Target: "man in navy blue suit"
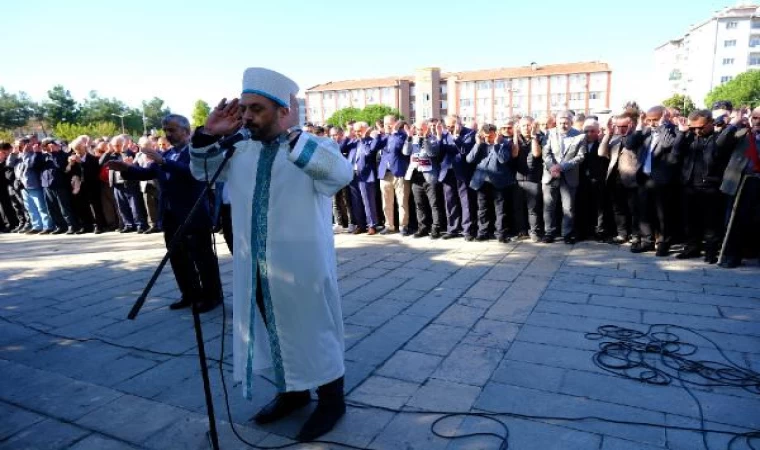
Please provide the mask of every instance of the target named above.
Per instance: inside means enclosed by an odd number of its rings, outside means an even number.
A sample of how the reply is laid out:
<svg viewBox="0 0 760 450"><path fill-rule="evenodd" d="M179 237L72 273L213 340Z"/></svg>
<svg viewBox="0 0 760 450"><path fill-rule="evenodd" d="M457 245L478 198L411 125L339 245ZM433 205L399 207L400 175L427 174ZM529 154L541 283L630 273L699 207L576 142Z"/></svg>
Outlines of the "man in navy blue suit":
<svg viewBox="0 0 760 450"><path fill-rule="evenodd" d="M462 126L459 116L451 115L445 119L445 127L441 139L441 147L442 159L439 180L443 186L444 200L447 217L447 231L441 238L450 239L464 235L467 240L473 240L477 233L477 224L473 217L477 207L477 193L469 185L473 172L474 166L466 161L466 156L475 144L476 131Z"/></svg>
<svg viewBox="0 0 760 450"><path fill-rule="evenodd" d="M380 147L380 137L378 132L370 128L366 122L358 122L354 126L357 136L356 146L350 150L348 159L354 169L364 208L364 215L366 219L367 235L373 235L377 233L376 228L378 224L377 205L375 186L377 179L377 153Z"/></svg>
<svg viewBox="0 0 760 450"><path fill-rule="evenodd" d="M383 122L385 133L380 139L381 157L378 167L378 177L382 194L383 211L385 216L386 227L380 234L390 234L399 231L406 237L409 233L409 197L411 193L411 183L404 179L409 163L409 157L403 154L403 147L407 137L401 126L405 124L392 115L387 115ZM396 198L398 200L399 220L400 230L396 228L394 208Z"/></svg>
<svg viewBox="0 0 760 450"><path fill-rule="evenodd" d="M109 161L109 169L120 171L124 180L148 180L157 179L160 185L161 217L167 247L176 232L188 217L194 204L204 189L204 184L193 177L190 170L190 158L188 145L191 134L189 121L183 116L171 114L163 118L162 125L167 138L173 146L167 151L162 153L156 150L144 148L140 151L154 163L144 167L120 161ZM211 219L208 202L204 201L201 207L194 212L189 223L171 256L170 261L182 298L177 302L170 305L170 309L181 309L196 303L200 313L211 311L222 302L222 291L217 258L212 249L211 232Z"/></svg>

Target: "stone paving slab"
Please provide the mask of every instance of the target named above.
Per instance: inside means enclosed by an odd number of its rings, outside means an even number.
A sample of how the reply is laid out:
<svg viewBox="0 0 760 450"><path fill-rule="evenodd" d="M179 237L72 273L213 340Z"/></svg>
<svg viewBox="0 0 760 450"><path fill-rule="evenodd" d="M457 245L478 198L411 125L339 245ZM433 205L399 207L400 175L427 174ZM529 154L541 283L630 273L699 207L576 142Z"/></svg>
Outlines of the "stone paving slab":
<svg viewBox="0 0 760 450"><path fill-rule="evenodd" d="M702 433L667 427L700 428L699 399L707 428L742 432L760 429L760 394L724 387L694 387L689 394L679 384L652 386L616 376L597 368L591 360L600 343L585 337L607 323L646 332L650 324L666 323L693 328L699 335L678 329L679 336L698 347L701 359L722 360L723 356L707 339L713 340L736 365L760 369L760 270L754 262L731 272L695 261L631 254L627 248L586 242L577 245L448 241L343 235L335 236L339 278L345 320L348 416L324 439L372 449L499 449L500 438L480 435L461 439L436 438L430 428L443 412L528 414L539 418L497 416L509 429L509 449L702 449ZM163 273L136 321L124 318L163 254L162 237L107 234L99 236L0 236L0 449L38 448L88 450L207 448L205 407L190 313L166 308L178 295L170 269ZM278 423L259 428L248 419L276 393L272 383L259 376L252 401L245 400L231 376L230 301L228 297L226 365L220 366L222 311L218 310L202 317L222 449L246 448L229 430L230 419L247 440L256 445L294 444L293 449L329 449L330 444L295 444L292 440L314 405ZM505 432L495 421L474 415L449 417L436 425L436 432L449 435ZM222 244L219 248L224 291L231 292L231 258ZM647 422L658 426L637 426L594 420L558 420L556 416L575 418L592 416L614 420ZM730 436L711 433L706 436L710 449L726 448ZM222 375L230 391L231 419L225 412Z"/></svg>

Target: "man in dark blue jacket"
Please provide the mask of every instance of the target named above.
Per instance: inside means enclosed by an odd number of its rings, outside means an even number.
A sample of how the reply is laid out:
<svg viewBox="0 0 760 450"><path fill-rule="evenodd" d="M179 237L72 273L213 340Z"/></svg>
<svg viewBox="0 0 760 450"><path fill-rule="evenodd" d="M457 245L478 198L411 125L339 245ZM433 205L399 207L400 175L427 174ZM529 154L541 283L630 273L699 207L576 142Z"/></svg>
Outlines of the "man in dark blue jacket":
<svg viewBox="0 0 760 450"><path fill-rule="evenodd" d="M48 211L56 226L54 234L83 234L72 205L71 188L71 182L65 170L68 164L68 155L61 150L60 144L49 138L42 140L44 162L41 174L41 182Z"/></svg>
<svg viewBox="0 0 760 450"><path fill-rule="evenodd" d="M411 191L411 184L404 179L409 163L409 157L402 154L407 135L402 129L403 122L399 122L395 116L389 115L384 118L385 134L380 137L381 158L378 167L378 177L382 194L383 211L385 216L386 225L381 234L390 234L399 231L396 226L394 208L396 197L398 202L400 232L406 237L409 233L409 198Z"/></svg>
<svg viewBox="0 0 760 450"><path fill-rule="evenodd" d="M124 180L148 180L157 179L160 185L160 195L162 225L167 246L180 226L186 221L194 204L203 191L204 184L194 179L189 166L190 158L188 145L190 136L190 126L188 120L180 115L170 114L163 119L162 124L167 138L172 145L171 149L163 153L150 149L140 149L154 164L144 167L129 164L122 161L109 161L109 169L120 171ZM198 312L207 312L219 305L222 300L222 291L217 258L212 249L211 232L211 220L208 202L203 201L201 207L196 210L190 219L189 224L171 255L170 261L182 298L177 302L170 305L170 309L179 309L191 306L193 302L198 303Z"/></svg>
<svg viewBox="0 0 760 450"><path fill-rule="evenodd" d="M359 122L353 127L357 132L357 139L356 146L349 154L348 160L354 168L364 208L364 214L366 218L367 234L372 235L376 234L376 228L378 224L377 206L375 186L377 179L377 154L380 144L380 138L377 131L373 131L366 122Z"/></svg>
<svg viewBox="0 0 760 450"><path fill-rule="evenodd" d="M446 127L443 132L440 144L441 148L442 158L439 180L443 186L444 202L447 215L447 232L443 235L443 239L451 239L463 234L468 241L474 239L477 233L477 224L474 216L477 209L477 193L469 185L473 172L474 166L466 161L466 156L475 144L476 131L462 126L459 116L451 115L446 118L445 123Z"/></svg>

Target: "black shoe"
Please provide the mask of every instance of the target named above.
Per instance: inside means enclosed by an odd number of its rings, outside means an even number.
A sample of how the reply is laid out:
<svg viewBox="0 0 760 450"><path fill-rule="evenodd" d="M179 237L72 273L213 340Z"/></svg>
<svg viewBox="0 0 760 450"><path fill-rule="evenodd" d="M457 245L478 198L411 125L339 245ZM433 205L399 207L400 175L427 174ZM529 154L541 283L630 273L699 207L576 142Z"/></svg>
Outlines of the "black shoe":
<svg viewBox="0 0 760 450"><path fill-rule="evenodd" d="M119 230L119 233L130 233L135 232L135 229L131 227L126 227L124 228Z"/></svg>
<svg viewBox="0 0 760 450"><path fill-rule="evenodd" d="M31 228L23 231L20 233L31 235L39 234L43 233L43 230L31 229Z"/></svg>
<svg viewBox="0 0 760 450"><path fill-rule="evenodd" d="M704 258L704 262L708 263L709 264L716 264L718 260L717 253L713 251L706 251L705 254Z"/></svg>
<svg viewBox="0 0 760 450"><path fill-rule="evenodd" d="M600 243L604 243L606 240L604 233L597 233L596 232L595 237L596 242Z"/></svg>
<svg viewBox="0 0 760 450"><path fill-rule="evenodd" d="M401 227L400 232L403 237L407 237L411 235L412 233L410 232L408 227Z"/></svg>
<svg viewBox="0 0 760 450"><path fill-rule="evenodd" d="M56 233L57 230L58 232L58 229L53 230L49 229L47 229L45 230L39 231L38 234L43 235L57 234ZM58 234L60 234L59 232Z"/></svg>
<svg viewBox="0 0 760 450"><path fill-rule="evenodd" d="M541 242L546 244L550 244L555 242L555 238L553 236L545 235L541 240Z"/></svg>
<svg viewBox="0 0 760 450"><path fill-rule="evenodd" d="M736 268L740 266L740 260L734 258L730 258L726 257L723 262L722 261L719 265L721 268L732 269Z"/></svg>
<svg viewBox="0 0 760 450"><path fill-rule="evenodd" d="M475 236L471 235L466 235L464 238L465 241L467 242L471 242L475 240Z"/></svg>
<svg viewBox="0 0 760 450"><path fill-rule="evenodd" d="M87 233L89 231L87 231L83 228L79 228L79 229L75 231L75 234L79 235Z"/></svg>
<svg viewBox="0 0 760 450"><path fill-rule="evenodd" d="M307 442L315 440L332 430L340 419L345 415L346 408L343 391L344 379L342 376L341 378L318 388L317 393L319 397L318 405L312 414L303 426L296 439L301 442Z"/></svg>
<svg viewBox="0 0 760 450"><path fill-rule="evenodd" d="M438 231L432 231L430 234L430 238L433 240L439 239L441 237L441 233Z"/></svg>
<svg viewBox="0 0 760 450"><path fill-rule="evenodd" d="M477 241L482 242L488 241L491 238L487 235L478 235L476 238Z"/></svg>
<svg viewBox="0 0 760 450"><path fill-rule="evenodd" d="M146 230L145 230L144 234L152 234L157 233L159 232L158 228L154 227L150 227Z"/></svg>
<svg viewBox="0 0 760 450"><path fill-rule="evenodd" d="M193 304L189 300L181 299L180 299L180 300L174 303L170 304L170 307L169 305L170 310L177 310L189 307Z"/></svg>
<svg viewBox="0 0 760 450"><path fill-rule="evenodd" d="M79 230L74 230L74 228L73 227L69 227L65 234L69 235L73 235Z"/></svg>
<svg viewBox="0 0 760 450"><path fill-rule="evenodd" d="M647 244L635 243L631 245L631 250L629 250L633 253L640 253L652 251L656 250L654 244Z"/></svg>
<svg viewBox="0 0 760 450"><path fill-rule="evenodd" d="M574 245L576 242L576 240L574 236L565 236L563 240L566 245Z"/></svg>
<svg viewBox="0 0 760 450"><path fill-rule="evenodd" d="M311 399L309 391L300 391L296 392L288 392L279 394L268 404L264 407L254 416L253 420L260 425L271 423L281 419L306 406L310 403Z"/></svg>
<svg viewBox="0 0 760 450"><path fill-rule="evenodd" d="M504 236L498 238L498 242L505 244L512 242L510 241L512 240L508 237Z"/></svg>
<svg viewBox="0 0 760 450"><path fill-rule="evenodd" d="M63 228L55 228L57 229L53 230L51 234L58 235L67 233L67 230Z"/></svg>
<svg viewBox="0 0 760 450"><path fill-rule="evenodd" d="M412 236L415 238L421 238L429 235L429 232L425 230L419 230Z"/></svg>
<svg viewBox="0 0 760 450"><path fill-rule="evenodd" d="M524 241L530 239L531 239L530 235L526 233L519 233L515 238L514 240L520 241Z"/></svg>
<svg viewBox="0 0 760 450"><path fill-rule="evenodd" d="M145 234L147 233L149 228L139 228L137 231L138 234Z"/></svg>
<svg viewBox="0 0 760 450"><path fill-rule="evenodd" d="M95 227L93 233L97 235L98 234L102 234L103 232L104 231L97 227Z"/></svg>
<svg viewBox="0 0 760 450"><path fill-rule="evenodd" d="M444 240L448 240L456 238L461 237L461 234L457 233L445 233L442 235L442 239Z"/></svg>
<svg viewBox="0 0 760 450"><path fill-rule="evenodd" d="M215 301L208 301L200 302L196 307L196 309L199 314L203 314L211 311L218 307L221 303L221 300L217 300Z"/></svg>
<svg viewBox="0 0 760 450"><path fill-rule="evenodd" d="M656 254L657 257L665 257L669 256L670 250L670 245L661 243L657 245Z"/></svg>
<svg viewBox="0 0 760 450"><path fill-rule="evenodd" d="M687 259L696 258L700 256L701 252L699 248L694 246L687 246L684 250L675 257L682 260Z"/></svg>

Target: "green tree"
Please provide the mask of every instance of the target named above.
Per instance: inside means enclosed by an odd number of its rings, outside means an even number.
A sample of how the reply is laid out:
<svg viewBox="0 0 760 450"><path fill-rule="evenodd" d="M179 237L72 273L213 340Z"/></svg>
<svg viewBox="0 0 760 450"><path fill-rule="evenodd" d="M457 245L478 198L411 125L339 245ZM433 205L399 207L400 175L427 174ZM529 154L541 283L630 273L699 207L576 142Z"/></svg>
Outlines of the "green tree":
<svg viewBox="0 0 760 450"><path fill-rule="evenodd" d="M125 113L128 109L124 103L114 98L111 99L99 97L96 91L91 91L81 107L81 123L111 122L120 127L120 118L115 116Z"/></svg>
<svg viewBox="0 0 760 450"><path fill-rule="evenodd" d="M0 87L0 129L14 129L22 127L32 118L37 108L36 104L30 99L26 93L22 92L15 94L8 93L4 88Z"/></svg>
<svg viewBox="0 0 760 450"><path fill-rule="evenodd" d="M61 122L75 123L78 121L79 109L77 102L72 97L69 91L65 89L62 85L56 85L51 90L47 91L48 101L44 103L44 115L46 120L53 126Z"/></svg>
<svg viewBox="0 0 760 450"><path fill-rule="evenodd" d="M120 126L116 126L113 122L99 122L87 124L75 124L64 122L60 122L53 128L53 135L58 138L70 141L81 135L87 135L93 138L105 136L115 136L121 132Z"/></svg>
<svg viewBox="0 0 760 450"><path fill-rule="evenodd" d="M203 100L198 99L195 104L192 115L192 126L195 128L204 125L211 111L209 104Z"/></svg>
<svg viewBox="0 0 760 450"><path fill-rule="evenodd" d="M6 130L0 129L0 142L4 142L11 143L13 142L15 138L13 132L9 130Z"/></svg>
<svg viewBox="0 0 760 450"><path fill-rule="evenodd" d="M397 109L384 105L370 105L361 110L361 114L362 120L373 126L377 120L381 120L387 115L395 115L398 119L403 119L403 117Z"/></svg>
<svg viewBox="0 0 760 450"><path fill-rule="evenodd" d="M356 121L360 121L364 120L362 114L362 110L352 107L348 107L336 111L326 122L327 124L335 126L344 127L346 123L352 120Z"/></svg>
<svg viewBox="0 0 760 450"><path fill-rule="evenodd" d="M705 99L705 103L709 108L715 101L726 100L731 101L736 108L742 105L747 105L753 108L760 106L760 70L750 70L740 74L730 81L716 87L708 93Z"/></svg>
<svg viewBox="0 0 760 450"><path fill-rule="evenodd" d="M145 117L145 126L147 131L161 128L161 120L167 115L171 113L170 108L166 107L164 100L157 97L155 97L149 101L143 101L142 104Z"/></svg>
<svg viewBox="0 0 760 450"><path fill-rule="evenodd" d="M687 116L697 108L689 96L678 94L674 94L673 96L667 99L662 102L663 106L670 108L678 108L681 112L683 116Z"/></svg>

